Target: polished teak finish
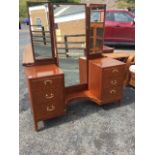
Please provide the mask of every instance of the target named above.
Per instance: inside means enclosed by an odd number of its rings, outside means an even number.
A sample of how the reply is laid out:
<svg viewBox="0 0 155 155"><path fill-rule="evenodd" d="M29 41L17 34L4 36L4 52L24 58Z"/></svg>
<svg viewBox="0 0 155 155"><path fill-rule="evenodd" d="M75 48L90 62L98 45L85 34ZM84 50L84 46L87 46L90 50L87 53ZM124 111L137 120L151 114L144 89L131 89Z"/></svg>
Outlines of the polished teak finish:
<svg viewBox="0 0 155 155"><path fill-rule="evenodd" d="M26 77L28 82L30 98L31 100L31 105L33 116L36 131L37 129L38 131L38 127L37 123L44 120L59 116L64 115L65 111L64 96L64 75L61 69L56 66L57 65L52 64L50 65L45 65L26 67L25 69Z"/></svg>

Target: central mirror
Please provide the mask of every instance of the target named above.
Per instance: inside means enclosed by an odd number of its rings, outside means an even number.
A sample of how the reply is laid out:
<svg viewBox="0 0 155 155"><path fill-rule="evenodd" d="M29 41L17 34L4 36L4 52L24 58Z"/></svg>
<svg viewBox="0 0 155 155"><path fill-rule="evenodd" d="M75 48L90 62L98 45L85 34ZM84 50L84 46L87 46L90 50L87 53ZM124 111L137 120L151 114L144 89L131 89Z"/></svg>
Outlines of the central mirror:
<svg viewBox="0 0 155 155"><path fill-rule="evenodd" d="M71 86L81 84L84 84L80 82L80 78L79 61L80 57L85 56L86 40L86 5L82 4L74 4L70 5L66 4L55 4L53 5L54 13L54 21L56 37L56 43L58 51L59 63L60 68L64 71L65 77L65 86Z"/></svg>

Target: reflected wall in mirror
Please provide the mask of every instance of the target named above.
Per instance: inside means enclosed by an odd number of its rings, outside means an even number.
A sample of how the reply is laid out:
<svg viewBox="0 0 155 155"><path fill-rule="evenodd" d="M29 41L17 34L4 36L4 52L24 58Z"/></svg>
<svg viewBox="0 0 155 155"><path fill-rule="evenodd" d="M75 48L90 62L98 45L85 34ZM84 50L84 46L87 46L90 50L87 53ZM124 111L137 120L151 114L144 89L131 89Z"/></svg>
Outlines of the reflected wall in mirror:
<svg viewBox="0 0 155 155"><path fill-rule="evenodd" d="M51 38L50 29L49 12L49 4L47 3L28 3L28 9L30 21L30 25L31 37L33 49L34 57L35 60L53 59L52 48Z"/></svg>
<svg viewBox="0 0 155 155"><path fill-rule="evenodd" d="M56 41L58 50L59 60L59 64L62 69L63 69L65 76L65 86L70 86L78 84L81 84L80 80L79 71L79 58L85 55L86 41L86 6L82 4L80 5L60 4L58 5L54 5L54 18L56 37Z"/></svg>
<svg viewBox="0 0 155 155"><path fill-rule="evenodd" d="M106 8L104 4L100 4L96 5L91 4L90 7L90 20L89 37L89 54L100 53L102 53L103 49L104 35L104 31L105 15L105 8Z"/></svg>

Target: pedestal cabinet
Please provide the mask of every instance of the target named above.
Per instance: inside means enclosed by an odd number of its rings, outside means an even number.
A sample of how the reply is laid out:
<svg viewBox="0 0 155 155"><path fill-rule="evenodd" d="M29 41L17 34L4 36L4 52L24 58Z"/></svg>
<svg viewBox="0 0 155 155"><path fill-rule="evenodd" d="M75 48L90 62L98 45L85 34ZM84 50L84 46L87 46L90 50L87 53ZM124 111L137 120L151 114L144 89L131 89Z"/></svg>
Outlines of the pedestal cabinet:
<svg viewBox="0 0 155 155"><path fill-rule="evenodd" d="M25 67L26 76L27 78L29 91L31 102L31 107L33 115L36 131L38 128L38 121L42 121L48 119L63 115L65 113L64 90L64 75L60 68L59 69L56 65L52 64L53 65L45 65L35 66Z"/></svg>
<svg viewBox="0 0 155 155"><path fill-rule="evenodd" d="M88 83L89 91L99 99L101 100L103 104L115 101L120 101L122 97L123 88L123 84L125 72L125 63L122 62L111 58L101 58L97 59L91 60L89 62L89 79Z"/></svg>

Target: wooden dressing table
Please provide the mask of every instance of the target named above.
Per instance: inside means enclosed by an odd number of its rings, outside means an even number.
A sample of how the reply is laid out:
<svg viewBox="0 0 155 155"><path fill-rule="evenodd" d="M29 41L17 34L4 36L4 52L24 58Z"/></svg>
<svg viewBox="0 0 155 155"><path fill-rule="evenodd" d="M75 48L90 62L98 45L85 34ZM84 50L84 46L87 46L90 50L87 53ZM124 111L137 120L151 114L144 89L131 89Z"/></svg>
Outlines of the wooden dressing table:
<svg viewBox="0 0 155 155"><path fill-rule="evenodd" d="M31 45L28 45L25 49L23 57L23 63L26 77L28 85L28 89L31 102L31 107L36 131L39 129L38 122L64 115L67 109L67 105L76 100L81 100L85 99L90 100L94 102L99 105L107 104L113 102L121 100L123 95L123 84L125 73L125 63L109 57L102 56L103 48L103 34L105 19L105 13L106 5L102 4L90 4L88 7L84 4L76 4L78 7L81 6L85 8L86 18L86 42L85 57L79 57L79 77L81 83L69 86L65 86L65 79L64 81L65 74L61 67L59 67L59 61L57 48L56 43L57 42L56 37L54 22L54 15L53 8L60 7L67 4L56 5L49 2L43 2L39 3L33 2L28 2L29 17L33 18L33 5L36 11L36 6L41 5L47 9L48 8L49 21L50 25L45 32L44 40L48 33L51 40L47 43L51 45L49 46L41 41L42 45L38 44L34 38L39 36L41 31L36 30L34 25L30 22L30 27ZM101 16L96 16L99 18L92 18L93 13L98 11L102 12ZM93 25L95 25L95 29L93 35L92 33ZM72 7L75 7L75 4L68 4ZM48 51L50 46L51 52ZM103 32L101 33L95 33L97 32ZM103 26L101 29L101 24ZM91 21L93 24L92 26Z"/></svg>

